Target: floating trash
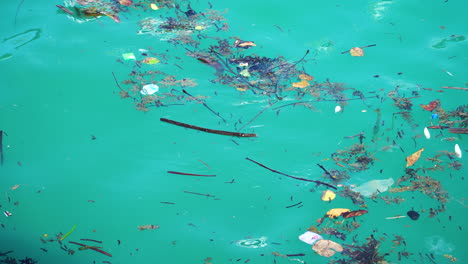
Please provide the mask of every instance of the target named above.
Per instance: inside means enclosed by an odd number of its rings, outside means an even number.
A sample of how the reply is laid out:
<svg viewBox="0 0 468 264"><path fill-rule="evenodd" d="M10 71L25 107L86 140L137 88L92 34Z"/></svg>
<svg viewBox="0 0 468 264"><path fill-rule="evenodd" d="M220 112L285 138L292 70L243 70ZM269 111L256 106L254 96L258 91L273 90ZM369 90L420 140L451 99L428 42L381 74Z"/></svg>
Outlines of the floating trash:
<svg viewBox="0 0 468 264"><path fill-rule="evenodd" d="M154 84L148 84L144 86L143 86L140 92L145 95L151 95L155 93L159 90L159 86Z"/></svg>
<svg viewBox="0 0 468 264"><path fill-rule="evenodd" d="M369 197L373 195L374 193L379 192L379 193L387 191L390 186L394 184L394 182L393 178L388 178L390 179L382 180L372 180L352 189L355 192L359 192L362 196Z"/></svg>
<svg viewBox="0 0 468 264"><path fill-rule="evenodd" d="M417 212L413 210L411 210L407 212L407 215L413 220L418 220L420 216L421 215Z"/></svg>
<svg viewBox="0 0 468 264"><path fill-rule="evenodd" d="M253 238L249 239L241 240L236 243L236 245L240 247L253 248L258 248L267 246L268 244L266 243L267 237L261 237L259 238Z"/></svg>
<svg viewBox="0 0 468 264"><path fill-rule="evenodd" d="M126 60L133 60L131 59L135 60L136 58L134 54L132 53L126 53L122 54L123 59Z"/></svg>
<svg viewBox="0 0 468 264"><path fill-rule="evenodd" d="M343 251L343 247L339 244L333 241L329 240L319 240L313 245L312 249L318 254L325 257L329 257L333 256L336 252L341 252Z"/></svg>
<svg viewBox="0 0 468 264"><path fill-rule="evenodd" d="M462 157L462 152L458 144L455 144L454 150L457 157L460 158Z"/></svg>
<svg viewBox="0 0 468 264"><path fill-rule="evenodd" d="M431 236L425 239L425 241L426 248L427 248L429 252L439 255L447 254L451 252L455 249L453 245L452 244L445 241L442 237L438 236Z"/></svg>
<svg viewBox="0 0 468 264"><path fill-rule="evenodd" d="M335 113L337 113L341 111L342 110L341 105L340 107L339 105L335 107Z"/></svg>
<svg viewBox="0 0 468 264"><path fill-rule="evenodd" d="M426 139L430 139L431 136L429 131L427 127L425 127L424 130L424 134L426 138Z"/></svg>
<svg viewBox="0 0 468 264"><path fill-rule="evenodd" d="M1 44L0 45L0 60L8 59L12 57L17 49L25 45L30 42L39 38L41 33L41 29L31 29L22 33L14 35L3 40Z"/></svg>
<svg viewBox="0 0 468 264"><path fill-rule="evenodd" d="M323 239L323 237L316 233L309 231L306 232L299 236L299 239L304 242L308 244L312 245L319 240Z"/></svg>

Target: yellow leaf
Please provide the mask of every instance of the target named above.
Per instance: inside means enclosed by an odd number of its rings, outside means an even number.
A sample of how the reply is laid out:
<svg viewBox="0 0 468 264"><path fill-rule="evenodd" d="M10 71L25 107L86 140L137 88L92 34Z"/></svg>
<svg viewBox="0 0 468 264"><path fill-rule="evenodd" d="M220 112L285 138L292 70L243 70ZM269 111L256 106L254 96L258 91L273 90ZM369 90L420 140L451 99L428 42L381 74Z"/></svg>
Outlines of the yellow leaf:
<svg viewBox="0 0 468 264"><path fill-rule="evenodd" d="M304 88L308 86L310 86L309 82L305 81L307 80L302 80L301 82L293 83L292 84L293 87L300 88Z"/></svg>
<svg viewBox="0 0 468 264"><path fill-rule="evenodd" d="M327 217L332 218L336 218L340 216L342 214L346 212L350 212L350 210L349 209L341 208L335 208L330 210L326 213L326 215Z"/></svg>
<svg viewBox="0 0 468 264"><path fill-rule="evenodd" d="M158 10L159 9L157 5L153 3L151 3L150 6L153 10Z"/></svg>
<svg viewBox="0 0 468 264"><path fill-rule="evenodd" d="M321 196L322 201L330 201L335 199L336 198L336 194L332 191L331 190L327 190L322 192L322 198Z"/></svg>
<svg viewBox="0 0 468 264"><path fill-rule="evenodd" d="M300 73L299 78L302 80L311 81L315 78L314 77L309 75L305 73L301 74Z"/></svg>
<svg viewBox="0 0 468 264"><path fill-rule="evenodd" d="M424 148L421 149L412 154L407 157L406 158L407 163L406 166L407 167L411 166L420 158L421 154L424 150Z"/></svg>
<svg viewBox="0 0 468 264"><path fill-rule="evenodd" d="M351 49L350 52L351 56L364 56L364 52L363 49L362 49L358 47L355 47Z"/></svg>
<svg viewBox="0 0 468 264"><path fill-rule="evenodd" d="M146 64L156 64L160 62L157 58L152 57L149 57L145 58L142 62Z"/></svg>

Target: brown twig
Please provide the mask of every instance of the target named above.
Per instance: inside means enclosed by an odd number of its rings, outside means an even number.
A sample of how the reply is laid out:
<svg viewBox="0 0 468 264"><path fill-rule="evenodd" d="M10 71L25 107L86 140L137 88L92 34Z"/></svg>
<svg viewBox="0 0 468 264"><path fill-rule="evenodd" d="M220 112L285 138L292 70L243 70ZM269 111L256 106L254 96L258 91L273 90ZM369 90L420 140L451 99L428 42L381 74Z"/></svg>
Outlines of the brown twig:
<svg viewBox="0 0 468 264"><path fill-rule="evenodd" d="M319 181L311 180L303 178L297 177L280 172L276 170L270 168L260 163L249 158L245 158L248 160L258 165L275 173L288 177L299 180L303 181L312 182L316 183L320 185L321 184L329 187L334 189L338 189L336 187L330 184Z"/></svg>
<svg viewBox="0 0 468 264"><path fill-rule="evenodd" d="M226 131L210 129L196 126L176 121L164 118L160 118L160 121L164 122L183 127L196 130L202 131L208 133L231 136L238 137L254 137L258 136L256 134L242 133Z"/></svg>
<svg viewBox="0 0 468 264"><path fill-rule="evenodd" d="M193 176L209 177L216 177L216 175L211 175L197 174L187 173L181 172L171 171L167 171L167 173L182 175Z"/></svg>

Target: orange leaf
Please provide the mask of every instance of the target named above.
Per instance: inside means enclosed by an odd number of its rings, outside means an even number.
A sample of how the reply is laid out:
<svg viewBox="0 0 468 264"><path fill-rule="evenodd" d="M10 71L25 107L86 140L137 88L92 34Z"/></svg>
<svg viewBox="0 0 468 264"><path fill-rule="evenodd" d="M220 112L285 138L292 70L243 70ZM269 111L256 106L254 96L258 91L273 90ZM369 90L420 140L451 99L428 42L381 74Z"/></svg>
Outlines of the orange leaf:
<svg viewBox="0 0 468 264"><path fill-rule="evenodd" d="M427 105L420 104L420 105L423 109L428 111L432 111L437 108L437 107L441 105L440 104L439 100L436 100L432 101Z"/></svg>
<svg viewBox="0 0 468 264"><path fill-rule="evenodd" d="M301 82L293 83L292 84L293 87L300 88L304 88L308 86L310 86L309 82L305 81L307 80L302 80Z"/></svg>
<svg viewBox="0 0 468 264"><path fill-rule="evenodd" d="M424 150L424 148L421 149L412 154L407 157L406 158L407 163L406 166L407 167L411 166L420 158L421 154Z"/></svg>
<svg viewBox="0 0 468 264"><path fill-rule="evenodd" d="M305 73L301 74L300 73L299 78L302 80L311 81L315 78L314 77L309 75Z"/></svg>
<svg viewBox="0 0 468 264"><path fill-rule="evenodd" d="M364 52L363 49L362 49L358 47L355 47L351 49L350 52L351 56L364 56Z"/></svg>

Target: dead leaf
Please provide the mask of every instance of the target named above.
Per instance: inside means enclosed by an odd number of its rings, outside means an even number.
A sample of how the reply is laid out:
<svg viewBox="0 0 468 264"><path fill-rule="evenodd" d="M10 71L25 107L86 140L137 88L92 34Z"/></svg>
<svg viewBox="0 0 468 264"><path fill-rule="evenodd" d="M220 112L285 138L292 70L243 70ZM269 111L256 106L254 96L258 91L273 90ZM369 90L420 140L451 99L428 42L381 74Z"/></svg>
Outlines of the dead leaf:
<svg viewBox="0 0 468 264"><path fill-rule="evenodd" d="M351 211L349 209L341 208L335 208L330 210L326 213L326 215L327 217L332 218L336 218L344 213L349 212Z"/></svg>
<svg viewBox="0 0 468 264"><path fill-rule="evenodd" d="M309 82L305 81L307 80L302 80L301 82L293 83L292 84L293 87L300 88L304 88L310 86Z"/></svg>
<svg viewBox="0 0 468 264"><path fill-rule="evenodd" d="M362 49L358 47L355 47L351 49L350 52L351 56L364 56L364 52L363 49Z"/></svg>
<svg viewBox="0 0 468 264"><path fill-rule="evenodd" d="M421 149L412 154L407 157L406 158L407 163L406 166L407 167L411 166L416 163L419 158L420 158L421 154L424 150L424 148Z"/></svg>
<svg viewBox="0 0 468 264"><path fill-rule="evenodd" d="M311 81L315 78L314 77L309 75L305 73L303 73L299 75L299 78L302 80Z"/></svg>
<svg viewBox="0 0 468 264"><path fill-rule="evenodd" d="M11 190L15 190L21 186L18 184L17 184L15 185L12 187L11 186Z"/></svg>
<svg viewBox="0 0 468 264"><path fill-rule="evenodd" d="M360 216L369 212L366 210L355 210L357 211L346 212L342 213L343 218L348 218L353 217Z"/></svg>
<svg viewBox="0 0 468 264"><path fill-rule="evenodd" d="M428 111L432 111L437 108L437 107L441 105L440 104L439 100L433 100L435 101L431 101L429 104L425 105L421 104L420 105L423 109Z"/></svg>

